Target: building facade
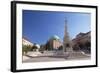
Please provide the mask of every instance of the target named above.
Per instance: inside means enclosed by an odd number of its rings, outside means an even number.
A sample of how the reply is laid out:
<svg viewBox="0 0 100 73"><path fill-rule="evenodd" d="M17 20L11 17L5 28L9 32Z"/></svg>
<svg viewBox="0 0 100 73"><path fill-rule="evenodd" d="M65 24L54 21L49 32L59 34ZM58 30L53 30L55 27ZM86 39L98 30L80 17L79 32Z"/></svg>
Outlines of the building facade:
<svg viewBox="0 0 100 73"><path fill-rule="evenodd" d="M32 43L27 39L23 37L22 40L22 45L33 46L33 43Z"/></svg>
<svg viewBox="0 0 100 73"><path fill-rule="evenodd" d="M87 53L91 53L91 31L84 33L80 33L72 40L73 42L73 50L76 51L81 51L79 50L86 52Z"/></svg>

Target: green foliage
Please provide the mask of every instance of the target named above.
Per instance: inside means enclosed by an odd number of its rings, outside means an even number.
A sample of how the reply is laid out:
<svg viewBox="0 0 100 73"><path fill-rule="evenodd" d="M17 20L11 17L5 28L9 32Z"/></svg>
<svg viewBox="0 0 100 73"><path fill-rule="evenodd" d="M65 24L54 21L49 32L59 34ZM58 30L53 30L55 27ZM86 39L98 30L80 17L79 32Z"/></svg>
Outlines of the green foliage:
<svg viewBox="0 0 100 73"><path fill-rule="evenodd" d="M22 51L23 55L26 55L28 51L30 51L32 47L29 45L22 45Z"/></svg>
<svg viewBox="0 0 100 73"><path fill-rule="evenodd" d="M57 49L59 50L63 50L63 46L61 46Z"/></svg>
<svg viewBox="0 0 100 73"><path fill-rule="evenodd" d="M39 50L42 54L46 49L45 50L46 46L44 45L40 45L40 48Z"/></svg>
<svg viewBox="0 0 100 73"><path fill-rule="evenodd" d="M38 46L34 45L32 46L30 51L36 51L37 47Z"/></svg>
<svg viewBox="0 0 100 73"><path fill-rule="evenodd" d="M37 49L37 46L35 45L31 47L33 48L31 49Z"/></svg>

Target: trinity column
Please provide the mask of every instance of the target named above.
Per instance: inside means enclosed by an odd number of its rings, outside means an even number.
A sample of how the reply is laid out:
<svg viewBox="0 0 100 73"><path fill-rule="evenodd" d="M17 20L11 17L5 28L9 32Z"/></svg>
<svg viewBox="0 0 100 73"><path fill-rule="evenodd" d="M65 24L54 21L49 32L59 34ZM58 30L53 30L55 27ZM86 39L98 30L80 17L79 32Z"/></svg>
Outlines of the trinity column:
<svg viewBox="0 0 100 73"><path fill-rule="evenodd" d="M71 42L67 29L67 20L65 18L65 23L64 32L63 45L63 52L72 52L72 46Z"/></svg>

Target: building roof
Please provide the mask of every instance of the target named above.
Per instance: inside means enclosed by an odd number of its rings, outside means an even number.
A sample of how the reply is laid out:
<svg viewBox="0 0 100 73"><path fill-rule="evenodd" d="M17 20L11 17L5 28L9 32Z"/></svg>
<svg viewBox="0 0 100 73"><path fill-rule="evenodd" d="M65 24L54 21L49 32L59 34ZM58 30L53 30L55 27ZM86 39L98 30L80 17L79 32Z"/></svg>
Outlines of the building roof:
<svg viewBox="0 0 100 73"><path fill-rule="evenodd" d="M31 43L33 44L34 43L30 41L27 37L23 36L22 39L26 40Z"/></svg>
<svg viewBox="0 0 100 73"><path fill-rule="evenodd" d="M56 35L53 36L49 39L56 40L60 40L60 38Z"/></svg>

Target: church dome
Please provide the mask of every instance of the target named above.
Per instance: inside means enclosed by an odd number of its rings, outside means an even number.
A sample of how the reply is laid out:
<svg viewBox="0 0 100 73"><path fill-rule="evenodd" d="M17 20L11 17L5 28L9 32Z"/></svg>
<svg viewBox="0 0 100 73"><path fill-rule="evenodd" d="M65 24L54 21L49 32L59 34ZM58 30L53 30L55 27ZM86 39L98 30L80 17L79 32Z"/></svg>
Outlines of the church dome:
<svg viewBox="0 0 100 73"><path fill-rule="evenodd" d="M56 40L60 40L60 38L56 35L55 35L51 37L51 39Z"/></svg>
<svg viewBox="0 0 100 73"><path fill-rule="evenodd" d="M36 47L39 48L40 48L40 45L39 44L35 44Z"/></svg>

